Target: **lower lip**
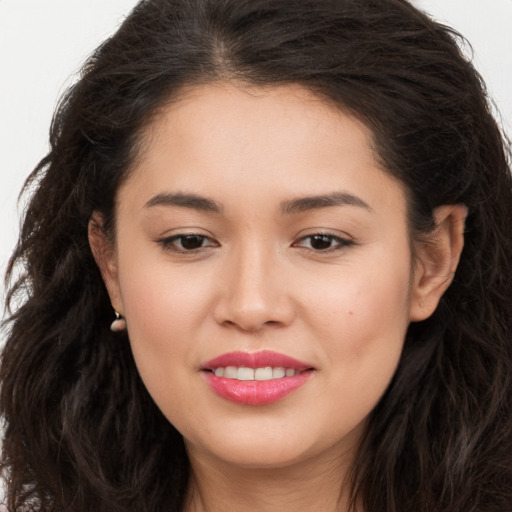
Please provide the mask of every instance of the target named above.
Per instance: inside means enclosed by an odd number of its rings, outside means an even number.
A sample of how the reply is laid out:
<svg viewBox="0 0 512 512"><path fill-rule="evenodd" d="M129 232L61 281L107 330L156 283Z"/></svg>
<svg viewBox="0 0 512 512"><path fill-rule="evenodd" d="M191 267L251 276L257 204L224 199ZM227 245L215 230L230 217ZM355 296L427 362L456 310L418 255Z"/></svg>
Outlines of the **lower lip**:
<svg viewBox="0 0 512 512"><path fill-rule="evenodd" d="M270 404L280 400L306 383L313 373L313 370L306 370L295 376L263 381L245 381L216 376L210 372L202 372L209 386L216 394L225 399L240 404L256 406Z"/></svg>

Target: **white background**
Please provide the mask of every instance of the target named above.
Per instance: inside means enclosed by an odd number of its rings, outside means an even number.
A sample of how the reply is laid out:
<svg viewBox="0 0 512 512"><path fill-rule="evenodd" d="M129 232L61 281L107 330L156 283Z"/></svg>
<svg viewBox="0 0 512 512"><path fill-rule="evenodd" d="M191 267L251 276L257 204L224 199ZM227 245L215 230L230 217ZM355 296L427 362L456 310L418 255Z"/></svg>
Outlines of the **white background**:
<svg viewBox="0 0 512 512"><path fill-rule="evenodd" d="M18 194L24 180L47 150L47 136L52 114L58 98L90 52L115 29L135 4L137 0L0 0L0 277L4 274L5 266L15 243L18 229L21 206L17 205ZM512 0L414 0L415 4L443 22L455 28L468 38L475 52L475 64L484 77L502 115L508 134L512 135L512 95L509 91L512 84ZM0 280L0 305L2 301L3 288Z"/></svg>

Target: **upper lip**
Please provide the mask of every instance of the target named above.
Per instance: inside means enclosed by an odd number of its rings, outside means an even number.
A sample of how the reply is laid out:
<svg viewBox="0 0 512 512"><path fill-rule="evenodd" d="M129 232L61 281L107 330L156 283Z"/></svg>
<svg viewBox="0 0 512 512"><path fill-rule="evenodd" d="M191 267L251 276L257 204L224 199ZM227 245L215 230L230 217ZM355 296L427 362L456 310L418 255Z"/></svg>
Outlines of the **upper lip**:
<svg viewBox="0 0 512 512"><path fill-rule="evenodd" d="M216 368L229 366L253 368L274 367L279 367L290 368L299 371L303 371L312 368L312 365L297 360L286 355L271 351L264 350L257 352L252 352L237 351L223 354L210 360L201 366L201 370L215 370Z"/></svg>

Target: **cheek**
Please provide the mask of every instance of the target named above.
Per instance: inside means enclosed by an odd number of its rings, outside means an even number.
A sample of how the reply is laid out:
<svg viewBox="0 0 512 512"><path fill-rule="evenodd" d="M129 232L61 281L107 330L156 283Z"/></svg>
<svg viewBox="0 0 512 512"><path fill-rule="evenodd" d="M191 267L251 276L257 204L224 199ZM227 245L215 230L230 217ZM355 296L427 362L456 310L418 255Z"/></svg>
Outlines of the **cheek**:
<svg viewBox="0 0 512 512"><path fill-rule="evenodd" d="M316 342L326 357L325 365L328 369L332 387L339 390L347 406L360 415L368 414L387 387L398 365L409 321L410 293L410 274L407 260L400 264L364 265L359 272L354 268L344 274L343 279L329 279L330 283L337 282L337 286L325 287L322 292L312 295L304 307L304 314L308 319L307 323L313 331Z"/></svg>
<svg viewBox="0 0 512 512"><path fill-rule="evenodd" d="M197 322L197 317L205 308L205 303L208 299L209 270L206 265L196 264L191 272L187 265L179 266L169 262L165 253L152 250L126 250L119 262L119 279L122 299L131 334L136 334L149 341L160 341L163 349L173 349L176 345L168 342L178 333L186 330Z"/></svg>
<svg viewBox="0 0 512 512"><path fill-rule="evenodd" d="M395 264L379 265L373 261L334 270L322 276L309 273L304 275L297 287L297 295L301 297L302 314L309 318L309 322L329 330L337 330L345 343L362 337L365 332L371 333L380 332L384 335L387 330L398 328L402 330L408 323L410 300L411 274L408 270L408 261Z"/></svg>
<svg viewBox="0 0 512 512"><path fill-rule="evenodd" d="M166 410L172 410L174 401L181 393L169 392L190 378L190 371L197 363L198 340L207 338L198 334L202 328L204 315L209 294L205 284L207 280L202 272L196 272L193 276L180 271L170 272L170 266L160 261L153 264L132 254L119 263L119 272L122 298L128 325L128 332L133 355L141 377L156 402Z"/></svg>

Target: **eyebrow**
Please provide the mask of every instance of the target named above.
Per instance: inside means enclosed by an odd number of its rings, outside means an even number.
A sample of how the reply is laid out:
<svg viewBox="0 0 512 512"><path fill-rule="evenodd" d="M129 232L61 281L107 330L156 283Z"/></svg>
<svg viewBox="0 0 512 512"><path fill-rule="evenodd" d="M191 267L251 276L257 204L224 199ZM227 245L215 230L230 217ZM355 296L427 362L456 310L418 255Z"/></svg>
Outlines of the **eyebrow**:
<svg viewBox="0 0 512 512"><path fill-rule="evenodd" d="M177 206L206 212L217 213L222 213L222 206L217 202L212 199L194 194L182 193L160 193L151 198L145 205L145 208L149 208L157 206Z"/></svg>
<svg viewBox="0 0 512 512"><path fill-rule="evenodd" d="M372 208L362 199L352 194L345 192L334 192L334 193L311 196L307 196L287 201L281 202L281 211L285 214L301 213L311 210L339 206L354 206L363 208L372 211ZM212 199L194 194L186 193L160 193L151 198L145 205L145 209L157 206L174 206L188 208L211 213L222 213L223 209L222 205L216 201Z"/></svg>
<svg viewBox="0 0 512 512"><path fill-rule="evenodd" d="M334 193L319 195L302 197L281 203L281 211L286 214L302 213L311 210L339 206L354 206L363 208L372 211L372 208L362 199L352 194L345 192L334 192Z"/></svg>

